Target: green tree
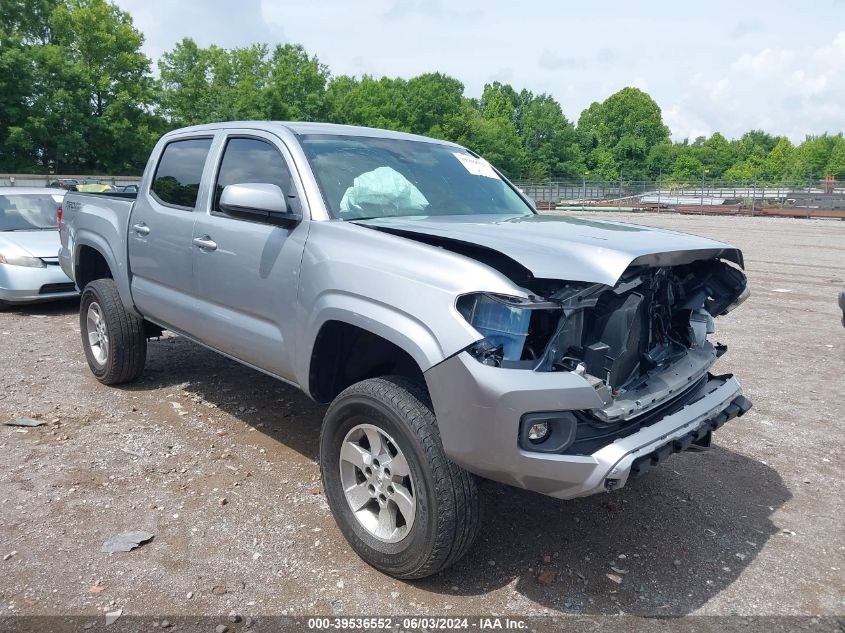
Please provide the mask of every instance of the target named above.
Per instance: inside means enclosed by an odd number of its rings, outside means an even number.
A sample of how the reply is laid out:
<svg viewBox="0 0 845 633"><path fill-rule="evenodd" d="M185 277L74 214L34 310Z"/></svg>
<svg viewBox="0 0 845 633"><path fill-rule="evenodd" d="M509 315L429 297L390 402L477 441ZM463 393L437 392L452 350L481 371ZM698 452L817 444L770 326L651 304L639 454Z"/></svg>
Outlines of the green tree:
<svg viewBox="0 0 845 633"><path fill-rule="evenodd" d="M463 84L456 79L440 73L428 73L409 79L405 87L405 100L407 104L407 123L409 130L415 133L452 140L462 125L461 119L463 112Z"/></svg>
<svg viewBox="0 0 845 633"><path fill-rule="evenodd" d="M614 157L611 151L602 147L596 147L591 151L586 160L592 179L616 181L621 177Z"/></svg>
<svg viewBox="0 0 845 633"><path fill-rule="evenodd" d="M383 128L401 131L409 131L408 118L408 105L404 98L406 85L405 80L400 78L393 79L385 77L378 79L365 75L359 80L347 77L333 78L330 82L326 97L329 120L339 123Z"/></svg>
<svg viewBox="0 0 845 633"><path fill-rule="evenodd" d="M270 109L267 96L267 87L269 78L268 47L260 44L229 50L214 46L202 49L190 38L185 38L170 51L164 54L159 62L159 89L158 100L161 113L174 127L226 120L270 119Z"/></svg>
<svg viewBox="0 0 845 633"><path fill-rule="evenodd" d="M670 179L675 182L683 184L700 183L705 173L705 167L701 160L690 153L685 153L678 156L673 164Z"/></svg>
<svg viewBox="0 0 845 633"><path fill-rule="evenodd" d="M564 115L558 102L548 95L544 94L535 96L524 89L520 94L521 105L518 111L517 131L522 140L523 148L526 152L527 168L526 177L533 179L544 179L552 177L574 178L579 177L584 173L585 167L578 140L577 132L572 124Z"/></svg>
<svg viewBox="0 0 845 633"><path fill-rule="evenodd" d="M267 88L267 98L269 105L269 118L276 120L322 120L326 113L326 90L329 78L329 69L314 56L310 56L300 44L287 44L283 46L276 46L269 63L270 70L269 84Z"/></svg>
<svg viewBox="0 0 845 633"><path fill-rule="evenodd" d="M87 168L99 171L123 172L144 164L159 131L157 123L149 113L154 99L153 85L150 75L150 60L140 51L144 38L134 26L130 15L113 4L102 0L67 0L53 11L51 22L56 41L66 61L69 82L78 100L84 97L87 103L83 125L88 142L89 153L85 160Z"/></svg>
<svg viewBox="0 0 845 633"><path fill-rule="evenodd" d="M778 138L761 130L752 130L742 135L737 144L737 159L741 161L752 157L763 158L769 154L777 143Z"/></svg>
<svg viewBox="0 0 845 633"><path fill-rule="evenodd" d="M228 52L228 65L231 74L227 84L228 100L231 116L224 117L235 120L255 120L275 118L272 108L272 100L267 94L267 87L270 80L271 66L267 59L268 49L265 44L254 44L247 47L235 48Z"/></svg>
<svg viewBox="0 0 845 633"><path fill-rule="evenodd" d="M524 173L526 164L526 155L519 136L512 121L494 110L487 110L487 116L478 110L470 100L464 100L463 105L463 129L456 141L483 156L508 176L518 178Z"/></svg>
<svg viewBox="0 0 845 633"><path fill-rule="evenodd" d="M727 170L736 161L736 152L734 147L722 134L715 132L702 144L698 156L705 168L709 169L709 176L716 179L722 178Z"/></svg>
<svg viewBox="0 0 845 633"><path fill-rule="evenodd" d="M583 149L587 154L587 167L594 171L598 171L597 159L606 160L605 152L609 152L613 160L615 170L628 180L646 178L646 160L653 146L669 141L669 129L663 124L660 108L649 95L636 88L627 87L608 97L603 103L594 103L580 114L578 129ZM600 171L608 172L605 165ZM604 150L596 154L597 149Z"/></svg>
<svg viewBox="0 0 845 633"><path fill-rule="evenodd" d="M12 103L2 103L3 113L12 114L6 126L1 125L4 165L8 168L66 171L135 171L142 166L158 132L157 121L149 113L153 98L148 59L139 51L144 39L134 27L128 14L104 0L68 0L52 3L39 0L32 4L33 11L20 14L18 2L3 2L3 15L16 30L2 34L5 40L0 65L19 64L15 72L3 81L14 84L8 90ZM26 109L20 110L22 92ZM14 79L23 70L23 79Z"/></svg>
<svg viewBox="0 0 845 633"><path fill-rule="evenodd" d="M800 178L815 181L824 178L826 169L836 142L835 137L827 134L816 136L809 136L796 148L796 170Z"/></svg>
<svg viewBox="0 0 845 633"><path fill-rule="evenodd" d="M38 146L27 124L37 84L37 72L36 59L41 47L51 43L52 39L50 17L59 0L0 0L0 170L15 171L38 169Z"/></svg>
<svg viewBox="0 0 845 633"><path fill-rule="evenodd" d="M657 179L669 176L680 151L683 146L666 141L654 145L650 150L645 162L646 164L646 171L649 178Z"/></svg>
<svg viewBox="0 0 845 633"><path fill-rule="evenodd" d="M478 105L479 109L484 117L490 120L495 119L505 119L510 121L516 126L518 119L518 109L521 103L519 96L516 92L510 85L496 82L484 86L483 93Z"/></svg>
<svg viewBox="0 0 845 633"><path fill-rule="evenodd" d="M797 164L794 145L785 137L781 137L766 157L764 165L763 177L770 182L785 182L795 178Z"/></svg>
<svg viewBox="0 0 845 633"><path fill-rule="evenodd" d="M734 164L725 172L724 177L727 181L735 183L748 183L763 179L766 167L765 158L756 154L754 154L749 157Z"/></svg>
<svg viewBox="0 0 845 633"><path fill-rule="evenodd" d="M840 181L845 180L845 139L841 133L834 137L834 141L825 170L825 176L832 176Z"/></svg>
<svg viewBox="0 0 845 633"><path fill-rule="evenodd" d="M43 45L52 42L52 32L51 17L53 12L60 3L60 0L0 0L0 28L8 34L16 34L22 43Z"/></svg>

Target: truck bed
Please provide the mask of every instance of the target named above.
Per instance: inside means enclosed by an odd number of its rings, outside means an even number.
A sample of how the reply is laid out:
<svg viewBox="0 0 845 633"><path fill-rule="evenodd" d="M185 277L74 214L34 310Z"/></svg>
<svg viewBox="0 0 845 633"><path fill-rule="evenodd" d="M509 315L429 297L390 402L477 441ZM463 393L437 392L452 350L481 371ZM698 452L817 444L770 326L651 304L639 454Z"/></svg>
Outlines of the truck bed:
<svg viewBox="0 0 845 633"><path fill-rule="evenodd" d="M65 196L62 206L63 210L60 231L61 247L59 257L62 269L73 281L77 280L73 255L76 251L76 245L89 246L99 251L106 259L122 297L126 299L130 298L127 247L127 233L132 208L137 194L118 192L70 192Z"/></svg>

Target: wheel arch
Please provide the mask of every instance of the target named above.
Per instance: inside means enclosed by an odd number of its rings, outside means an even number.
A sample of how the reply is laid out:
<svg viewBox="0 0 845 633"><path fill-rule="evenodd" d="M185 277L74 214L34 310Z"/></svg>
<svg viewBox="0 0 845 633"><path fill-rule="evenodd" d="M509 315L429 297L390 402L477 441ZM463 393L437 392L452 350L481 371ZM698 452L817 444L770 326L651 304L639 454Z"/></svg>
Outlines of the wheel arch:
<svg viewBox="0 0 845 633"><path fill-rule="evenodd" d="M85 232L77 235L74 251L74 281L81 292L88 283L97 279L108 278L113 279L124 306L135 313L134 305L131 298L128 273L124 258L122 263L115 255L111 247L106 240L93 233Z"/></svg>
<svg viewBox="0 0 845 633"><path fill-rule="evenodd" d="M310 347L307 378L308 392L313 399L322 403L330 402L347 387L361 381L386 375L403 376L425 386L423 368L413 353L402 346L407 341L401 334L383 329L378 333L359 324L352 323L348 320L326 319L318 330Z"/></svg>

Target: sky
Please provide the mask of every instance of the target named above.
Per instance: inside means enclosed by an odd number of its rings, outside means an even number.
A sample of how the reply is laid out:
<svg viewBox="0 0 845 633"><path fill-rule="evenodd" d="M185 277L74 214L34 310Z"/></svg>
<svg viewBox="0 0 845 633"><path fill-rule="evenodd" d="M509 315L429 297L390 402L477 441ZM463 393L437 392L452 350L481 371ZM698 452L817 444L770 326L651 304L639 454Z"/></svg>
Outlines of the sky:
<svg viewBox="0 0 845 633"><path fill-rule="evenodd" d="M452 0L118 0L147 38L143 49L155 61L185 36L204 46L215 44L229 48L259 42L270 44L300 43L336 74L412 77L423 72L440 71L463 81L466 96L480 96L484 84L496 80L557 98L568 118L576 123L582 110L626 86L637 86L655 98L675 141L720 132L732 139L753 128L801 141L806 135L845 130L845 0L794 1L790 0L711 0L705 2L600 0L574 2L547 0Z"/></svg>

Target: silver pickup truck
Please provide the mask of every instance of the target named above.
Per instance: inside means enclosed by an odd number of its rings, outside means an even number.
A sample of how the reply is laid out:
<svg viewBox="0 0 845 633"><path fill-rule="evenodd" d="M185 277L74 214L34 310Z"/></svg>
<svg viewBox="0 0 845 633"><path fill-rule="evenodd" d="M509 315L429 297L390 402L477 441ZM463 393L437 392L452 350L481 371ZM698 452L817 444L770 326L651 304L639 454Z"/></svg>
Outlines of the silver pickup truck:
<svg viewBox="0 0 845 633"><path fill-rule="evenodd" d="M295 386L328 408L320 437L320 463L326 498L340 528L354 550L374 567L399 578L422 578L449 566L469 549L481 521L477 475L564 499L619 489L672 453L708 445L713 431L751 407L735 377L708 371L726 348L710 342L715 317L726 314L749 296L740 250L717 241L639 226L537 214L532 201L478 155L448 142L383 130L310 123L232 122L180 129L163 136L151 155L138 194L68 194L63 204L60 262L82 292L80 319L83 346L91 371L103 384L127 383L143 374L147 340L167 329Z"/></svg>

